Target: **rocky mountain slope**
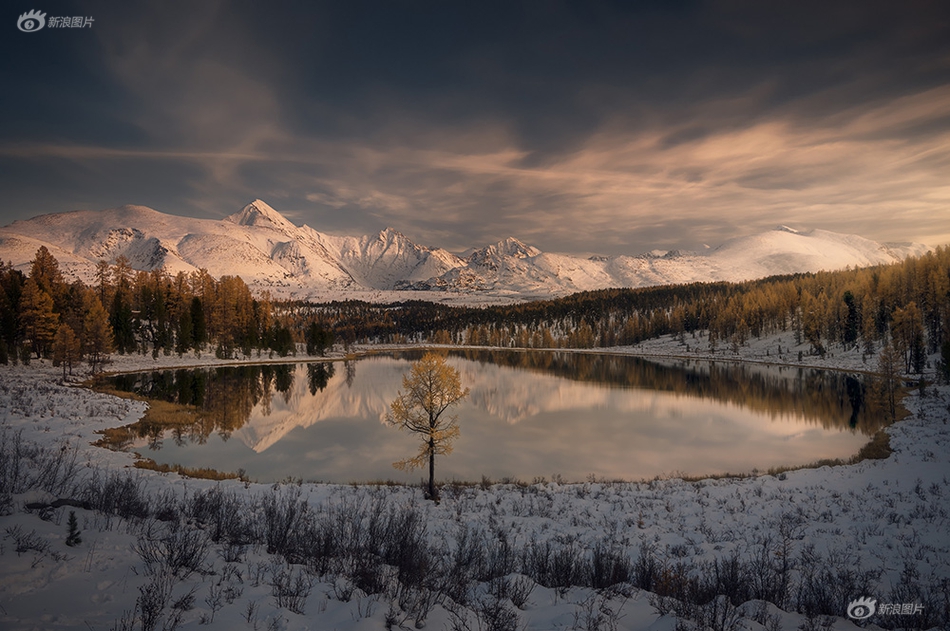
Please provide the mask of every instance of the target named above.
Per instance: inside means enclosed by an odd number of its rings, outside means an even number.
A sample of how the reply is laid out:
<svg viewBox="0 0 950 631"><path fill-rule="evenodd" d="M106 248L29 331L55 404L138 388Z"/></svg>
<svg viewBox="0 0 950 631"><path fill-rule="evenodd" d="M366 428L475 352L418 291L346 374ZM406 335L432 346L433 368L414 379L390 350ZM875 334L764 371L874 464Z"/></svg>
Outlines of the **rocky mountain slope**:
<svg viewBox="0 0 950 631"><path fill-rule="evenodd" d="M654 252L644 255L587 258L544 252L513 237L456 255L441 248L421 246L392 228L361 237L327 235L307 226L296 226L263 201L257 199L224 220L195 219L166 214L138 205L98 211L77 211L44 215L0 228L0 259L26 270L40 245L45 245L59 261L65 274L91 282L96 262L126 256L134 269L149 270L164 266L171 274L205 269L214 276L239 275L254 289L269 290L277 297L321 300L373 295L381 299L418 296L449 295L462 299L484 297L518 300L564 295L583 290L719 280L737 281L773 275L889 263L927 251L923 244L883 244L857 236L818 230L800 232L783 226L761 234L735 238L708 252Z"/></svg>

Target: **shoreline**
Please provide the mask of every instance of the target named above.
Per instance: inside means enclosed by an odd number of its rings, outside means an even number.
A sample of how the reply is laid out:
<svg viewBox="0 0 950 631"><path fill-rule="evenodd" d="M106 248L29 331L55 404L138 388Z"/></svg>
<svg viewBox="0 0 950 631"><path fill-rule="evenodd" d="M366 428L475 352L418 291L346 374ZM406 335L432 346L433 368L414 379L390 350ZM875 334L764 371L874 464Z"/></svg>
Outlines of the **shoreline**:
<svg viewBox="0 0 950 631"><path fill-rule="evenodd" d="M138 366L98 372L95 376L112 376L152 371L256 365L304 363L324 363L354 360L378 354L432 350L528 353L565 353L682 360L687 361L722 362L757 365L768 367L797 368L869 375L877 375L876 371L851 365L837 365L826 363L801 363L754 357L745 357L740 354L729 356L724 354L660 352L642 349L641 345L587 348L547 348L433 344L429 343L359 345L348 351L336 351L323 356L291 355L280 358L247 357L222 359L213 357L189 359L172 354L154 359L149 355L120 355L111 357L108 365L119 363L137 363L138 359L155 362L152 366ZM647 342L663 341L669 336Z"/></svg>
<svg viewBox="0 0 950 631"><path fill-rule="evenodd" d="M515 353L563 353L638 358L648 360L670 360L714 364L718 362L774 368L793 368L874 376L872 371L832 365L795 364L740 356L730 357L702 354L685 355L669 352L643 350L637 346L601 348L523 348L417 343L378 345L361 345L344 352L331 352L324 356L291 356L280 358L247 357L226 359L216 358L195 358L192 363L187 356L177 357L173 354L159 357L174 364L150 367L137 366L130 369L102 372L77 384L98 392L127 399L149 401L133 396L97 388L95 384L99 378L168 370L343 362L392 353L421 352L429 350L454 352ZM883 449L888 455L860 456L880 443L882 432L887 439L886 428L902 420L898 419L881 427L876 433L866 434L867 440L855 452L843 457L820 458L800 464L778 465L762 469L754 468L748 471L728 471L709 473L686 474L678 471L661 472L649 477L635 478L599 478L601 482L620 484L642 484L654 480L680 479L690 481L752 478L767 475L775 476L797 470L818 468L822 466L849 466L867 459L881 459L890 454L889 440L884 440ZM93 446L113 451L135 455L134 467L163 473L176 472L184 478L219 480L226 477L246 481L241 472L199 468L203 475L189 475L182 470L191 468L172 462L159 463L136 452L110 447L102 437ZM307 481L308 484L321 484L371 487L380 485L414 487L417 482L378 480L337 482ZM441 485L482 486L490 478L482 474L482 481L474 479L446 479L437 482ZM129 363L156 361L148 355L121 355L114 358ZM502 476L498 482L518 487L530 486L529 481ZM148 420L148 411L133 424L108 429L112 431L120 430ZM564 485L586 483L582 478L563 481ZM909 414L901 403L902 419ZM599 479L591 475L587 481ZM535 476L543 480L548 476Z"/></svg>

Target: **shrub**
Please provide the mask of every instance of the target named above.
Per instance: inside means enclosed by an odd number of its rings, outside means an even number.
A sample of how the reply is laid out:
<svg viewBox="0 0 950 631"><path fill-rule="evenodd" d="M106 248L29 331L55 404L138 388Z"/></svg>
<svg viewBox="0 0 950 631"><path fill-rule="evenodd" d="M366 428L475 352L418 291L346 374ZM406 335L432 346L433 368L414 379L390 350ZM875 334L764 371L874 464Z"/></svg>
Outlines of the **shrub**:
<svg viewBox="0 0 950 631"><path fill-rule="evenodd" d="M79 545L82 541L79 528L78 527L78 521L74 511L70 511L67 526L68 530L67 537L65 541L65 545L72 547Z"/></svg>

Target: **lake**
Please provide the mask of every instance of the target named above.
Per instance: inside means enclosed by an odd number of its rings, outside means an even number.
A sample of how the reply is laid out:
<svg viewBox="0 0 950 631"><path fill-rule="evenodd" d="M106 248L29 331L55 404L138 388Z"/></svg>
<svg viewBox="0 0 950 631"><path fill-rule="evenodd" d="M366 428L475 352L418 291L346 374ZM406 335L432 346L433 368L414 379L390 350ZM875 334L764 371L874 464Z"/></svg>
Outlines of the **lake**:
<svg viewBox="0 0 950 631"><path fill-rule="evenodd" d="M748 472L854 455L879 427L878 415L867 409L862 381L853 375L807 369L745 365L722 362L650 361L639 358L581 353L459 351L450 354L447 361L460 372L463 386L471 389L469 397L456 408L461 432L453 453L436 459L436 477L441 480L519 479L529 481L541 477L578 481L593 478L634 480L672 474L699 475ZM125 448L161 463L245 473L248 478L263 482L296 479L331 482L418 481L427 474L423 470L403 474L391 465L418 452L419 438L386 424L386 414L417 352L328 363L298 363L137 373L109 378L112 387L175 403L194 412L197 421L189 427L140 426Z"/></svg>

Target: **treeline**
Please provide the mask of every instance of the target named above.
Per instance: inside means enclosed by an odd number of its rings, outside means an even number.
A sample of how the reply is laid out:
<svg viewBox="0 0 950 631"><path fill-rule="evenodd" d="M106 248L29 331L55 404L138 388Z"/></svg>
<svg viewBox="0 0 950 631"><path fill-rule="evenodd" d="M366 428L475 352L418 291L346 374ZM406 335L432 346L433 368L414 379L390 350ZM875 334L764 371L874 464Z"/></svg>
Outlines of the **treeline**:
<svg viewBox="0 0 950 631"><path fill-rule="evenodd" d="M298 303L288 306L294 320L319 322L345 341L398 343L412 341L526 348L590 348L628 345L664 335L707 335L712 350L736 351L752 338L779 332L792 332L796 345L807 343L812 353L823 355L830 343L852 348L858 346L870 356L886 343L894 346L907 372L921 372L928 353L942 351L944 364L950 366L950 248L943 247L895 265L860 269L776 277L740 283L698 283L637 289L613 289L585 292L558 299L503 306L476 308L454 307L418 301L381 305L352 301L315 305Z"/></svg>
<svg viewBox="0 0 950 631"><path fill-rule="evenodd" d="M337 339L345 344L422 342L515 348L592 348L630 345L663 335L705 336L712 351L736 352L752 338L780 332L791 332L796 345L808 344L811 353L823 355L830 344L857 347L870 356L886 345L906 372L922 372L929 354L941 351L943 368L950 367L950 246L890 266L776 277L739 283L722 282L583 292L558 299L491 307L455 307L417 300L384 305L353 301L318 304L271 300L266 294L255 298L239 276L213 278L204 271L171 275L162 270L136 271L121 257L113 266L100 261L93 286L64 281L54 257L43 247L37 253L28 276L0 264L0 361L49 356L69 367L83 355L95 364L110 352L175 353L210 350L223 357L266 351L285 356L295 352L298 343L305 343L308 354L323 354Z"/></svg>
<svg viewBox="0 0 950 631"><path fill-rule="evenodd" d="M112 352L162 354L212 351L219 357L232 357L239 352L247 356L264 350L286 356L296 352L297 339L306 336L308 352L321 354L333 343L330 333L315 326L295 335L268 296L254 297L242 279L233 275L215 279L204 270L172 276L163 270L135 271L123 256L112 265L100 260L92 287L78 281L66 283L56 259L42 246L38 251L27 276L10 265L0 264L0 363L46 357L70 371L75 363L86 358L95 370Z"/></svg>

